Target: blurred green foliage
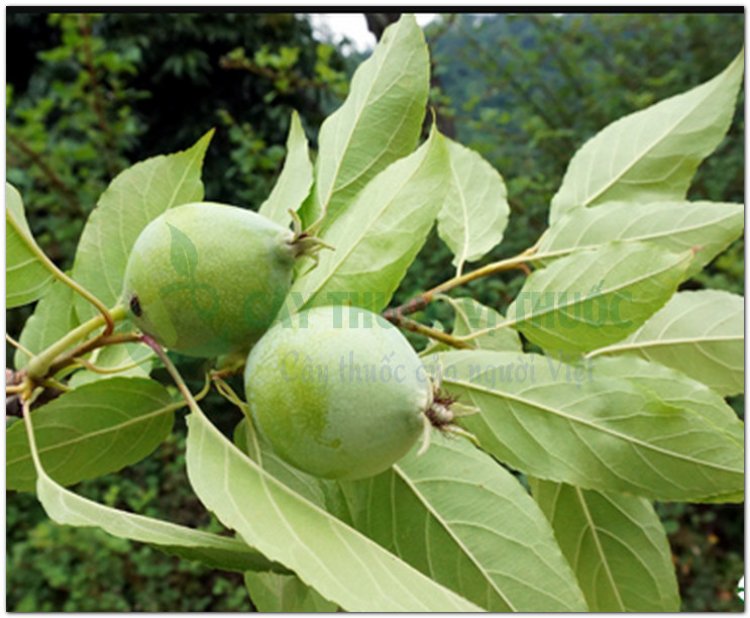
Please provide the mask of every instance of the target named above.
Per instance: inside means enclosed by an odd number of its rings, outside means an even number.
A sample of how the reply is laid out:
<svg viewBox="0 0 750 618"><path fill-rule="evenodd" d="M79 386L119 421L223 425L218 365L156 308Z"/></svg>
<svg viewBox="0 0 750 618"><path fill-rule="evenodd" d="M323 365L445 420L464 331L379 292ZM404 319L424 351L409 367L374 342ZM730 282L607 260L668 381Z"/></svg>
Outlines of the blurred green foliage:
<svg viewBox="0 0 750 618"><path fill-rule="evenodd" d="M27 612L71 611L75 612L156 611L248 611L252 609L240 574L214 571L198 563L186 561L167 555L151 547L112 537L97 529L62 527L49 521L34 496L27 494L9 495L6 513L8 527L6 560L7 564L6 597L8 610ZM222 529L207 513L188 489L184 463L184 430L173 434L151 457L119 475L111 475L82 483L75 488L78 493L107 505L218 532Z"/></svg>
<svg viewBox="0 0 750 618"><path fill-rule="evenodd" d="M14 57L8 65L7 176L23 194L32 227L43 248L62 266L69 267L83 222L112 176L139 159L187 147L211 126L218 127L204 171L207 198L254 208L265 198L280 167L291 108L299 110L314 146L319 123L342 100L356 59L314 40L308 23L289 14L161 13L50 16L9 11L6 36ZM740 51L744 36L743 14L661 14L533 15L446 15L426 27L434 71L431 100L442 129L482 154L501 172L508 186L512 214L504 242L479 264L512 255L532 245L546 227L547 207L575 150L604 126L623 115L690 88L718 73ZM69 529L50 524L33 496L9 494L7 504L7 606L10 611L245 611L252 609L240 577L180 561L148 547L118 540L89 529ZM739 506L659 504L658 509L671 540L685 611L741 610L734 588L743 571L744 513ZM79 484L75 491L104 503L208 529L219 528L192 495L183 469L184 429L179 423L175 435L148 459L120 474ZM699 171L689 198L744 202L744 101L742 97L729 136ZM399 303L453 275L450 255L434 232L395 296ZM744 292L743 242L739 241L686 287L714 287ZM524 282L519 271L469 284L470 294L502 311ZM227 434L237 419L236 412L214 395L208 404L217 425ZM418 318L450 325L452 316L446 305L435 302ZM30 310L23 308L8 313L8 332L16 336ZM200 363L180 363L200 387ZM741 414L745 403L739 396L731 402Z"/></svg>
<svg viewBox="0 0 750 618"><path fill-rule="evenodd" d="M8 179L21 190L35 236L48 254L64 268L69 268L81 227L102 191L116 174L138 160L187 148L212 126L218 127L205 164L206 194L209 198L254 208L267 196L281 164L291 109L299 109L311 129L317 127L338 102L346 82L345 61L332 46L314 41L309 24L291 14L201 14L127 13L47 15L9 12L7 28L7 42L15 51L8 73ZM253 59L238 65L236 58Z"/></svg>

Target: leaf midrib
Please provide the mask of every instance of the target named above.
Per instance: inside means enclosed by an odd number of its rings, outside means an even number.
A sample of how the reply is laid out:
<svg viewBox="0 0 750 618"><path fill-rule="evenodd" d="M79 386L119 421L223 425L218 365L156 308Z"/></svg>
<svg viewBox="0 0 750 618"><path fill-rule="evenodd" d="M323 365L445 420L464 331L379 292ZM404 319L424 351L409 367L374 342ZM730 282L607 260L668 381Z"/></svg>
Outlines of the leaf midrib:
<svg viewBox="0 0 750 618"><path fill-rule="evenodd" d="M372 94L373 90L383 68L386 64L386 60L393 49L393 45L397 39L395 35L393 39L383 56L382 59L370 81L361 105L355 108L355 120L352 125L342 149L338 152L344 153L349 149L353 135L358 127L362 116L363 110L367 106L367 102ZM328 190L324 200L319 201L324 214L326 212L333 195L336 191L334 188L342 167L344 158L343 153L342 156L337 158L336 165L333 172Z"/></svg>
<svg viewBox="0 0 750 618"><path fill-rule="evenodd" d="M597 528L594 522L586 502L580 488L576 486L572 486L575 491L578 500L585 517L588 526L591 531L592 537L601 561L607 575L609 582L621 611L626 611L626 607L622 600L621 596L608 562L607 555L604 551L600 541Z"/></svg>
<svg viewBox="0 0 750 618"><path fill-rule="evenodd" d="M582 418L571 415L565 412L505 391L498 391L456 379L444 378L444 381L469 390L475 390L495 397L509 399L517 403L537 409L543 412L547 412L564 419L573 424L579 424L627 443L631 443L645 449L654 451L664 456L686 461L691 464L715 469L725 473L742 474L741 470L729 468L710 462L703 461L650 444L632 436L628 436L612 429L601 426ZM486 423L494 433L491 423Z"/></svg>
<svg viewBox="0 0 750 618"><path fill-rule="evenodd" d="M401 563L405 569L413 571L418 578L426 578L424 574L386 550L366 536L352 528L317 505L307 500L267 472L256 462L227 440L225 436L214 426L197 406L191 408L192 412L191 417L195 417L195 427L200 426L198 442L199 450L198 459L202 456L203 444L208 433L212 433L216 442L227 456L232 448L236 453L237 457L245 462L257 472L267 493L267 487L272 485L276 490L286 494L294 500L304 503L306 508L316 511L324 516L327 524L333 528L336 535L340 533L334 528L341 525L351 534L356 536L360 541L374 550L376 556L379 560L387 556ZM449 589L427 578L430 581L446 593L446 599L464 601L465 605L455 605L456 609L470 607L474 606L471 602L461 597ZM239 514L245 521L249 522L241 511ZM344 544L349 546L348 541L344 539Z"/></svg>
<svg viewBox="0 0 750 618"><path fill-rule="evenodd" d="M586 355L586 358L592 358L604 354L614 353L626 351L652 348L666 346L697 345L704 343L727 342L741 342L745 339L743 335L728 335L724 336L704 336L697 338L683 338L659 339L636 341L612 345L594 350Z"/></svg>
<svg viewBox="0 0 750 618"><path fill-rule="evenodd" d="M717 225L742 213L738 210L737 212L732 212L724 216L691 226L681 227L677 229L666 230L651 234L645 233L641 236L612 238L603 240L589 244L572 244L555 250L554 237L547 244L547 248L551 247L554 252L565 251L592 250L614 241L629 242L646 242L659 239L672 237L678 234L683 234L701 230L708 227ZM575 242L580 242L580 236ZM539 256L544 257L544 253Z"/></svg>
<svg viewBox="0 0 750 618"><path fill-rule="evenodd" d="M51 452L101 436L112 432L116 433L130 426L145 422L153 418L176 410L185 406L184 401L170 404L150 413L131 418L117 425L113 425L93 432L85 433L76 437L41 448L36 450L40 455ZM30 454L24 454L22 456L6 462L6 468L32 458Z"/></svg>
<svg viewBox="0 0 750 618"><path fill-rule="evenodd" d="M422 168L425 161L429 155L429 151L424 153L422 159L410 175L401 182L397 190L394 191L392 198L387 201L371 218L366 225L362 225L356 238L352 235L347 238L353 238L345 252L341 253L339 261L333 261L327 274L322 277L319 283L308 290L307 297L299 309L301 310L306 307L309 303L331 280L346 261L361 245L361 241L366 237L368 233L380 220L385 212L389 209L400 194L403 189L414 177ZM343 226L342 221L346 220L342 218L338 218L333 225ZM427 141L423 147L431 148L431 144ZM358 195L361 200L364 191ZM299 280L304 282L304 278ZM333 258L335 260L335 252Z"/></svg>
<svg viewBox="0 0 750 618"><path fill-rule="evenodd" d="M676 122L660 135L633 160L627 165L597 192L582 202L583 207L587 207L612 188L629 172L637 165L642 162L649 152L650 152L668 138L676 128L698 108L714 92L715 88L710 89L706 89L706 93L689 108L684 114L680 116ZM683 95L676 95L676 97L684 96L689 93L683 93ZM641 113L649 108L647 108L635 113ZM706 82L704 86L711 82Z"/></svg>
<svg viewBox="0 0 750 618"><path fill-rule="evenodd" d="M449 525L432 506L426 498L411 481L400 466L397 464L392 467L393 470L409 488L426 509L454 541L475 566L483 575L485 579L506 604L511 611L516 612L518 610L506 596L473 553L469 550Z"/></svg>

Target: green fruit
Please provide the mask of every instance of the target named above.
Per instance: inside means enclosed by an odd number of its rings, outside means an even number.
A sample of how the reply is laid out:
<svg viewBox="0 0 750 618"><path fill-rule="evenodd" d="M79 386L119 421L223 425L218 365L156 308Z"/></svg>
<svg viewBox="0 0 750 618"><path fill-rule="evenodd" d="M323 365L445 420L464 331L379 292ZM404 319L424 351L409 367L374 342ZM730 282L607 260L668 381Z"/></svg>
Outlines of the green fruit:
<svg viewBox="0 0 750 618"><path fill-rule="evenodd" d="M423 414L432 405L432 387L420 359L400 332L381 317L365 310L349 307L314 307L273 326L255 346L249 355L245 372L246 397L255 426L280 457L301 470L324 478L353 479L369 477L384 471L408 452L419 438L424 426Z"/></svg>
<svg viewBox="0 0 750 618"><path fill-rule="evenodd" d="M132 313L131 317L141 330L168 348L190 356L207 357L246 351L267 329L278 312L291 285L293 263L296 252L292 232L253 212L236 207L210 203L193 203L170 209L145 227L134 244L125 273L124 298Z"/></svg>

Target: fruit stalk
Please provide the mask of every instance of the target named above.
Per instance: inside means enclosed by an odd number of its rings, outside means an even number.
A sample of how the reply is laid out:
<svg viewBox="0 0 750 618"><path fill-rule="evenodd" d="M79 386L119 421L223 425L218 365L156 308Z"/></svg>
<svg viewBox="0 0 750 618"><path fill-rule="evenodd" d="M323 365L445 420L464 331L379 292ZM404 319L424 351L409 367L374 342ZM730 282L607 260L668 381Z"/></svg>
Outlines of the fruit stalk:
<svg viewBox="0 0 750 618"><path fill-rule="evenodd" d="M425 325L402 315L396 315L392 316L384 316L395 326L422 335L434 340L441 342L458 349L472 349L471 345L447 333Z"/></svg>
<svg viewBox="0 0 750 618"><path fill-rule="evenodd" d="M151 348L156 354L163 364L189 408L191 412L195 412L202 416L202 412L199 407L197 402L207 391L206 387L198 395L194 396L187 386L178 370L160 344L151 337L147 335L142 335L138 339ZM206 386L210 386L209 381Z"/></svg>
<svg viewBox="0 0 750 618"><path fill-rule="evenodd" d="M57 362L58 357L64 354L66 350L102 326L108 324L102 313L83 323L69 332L63 337L35 356L29 361L26 371L28 377L35 381L43 380L48 373L52 365ZM118 305L107 312L112 324L122 320L127 316L125 307ZM105 336L106 330L91 342L101 341Z"/></svg>
<svg viewBox="0 0 750 618"><path fill-rule="evenodd" d="M62 369L74 364L79 364L88 365L80 357L98 348L124 343L140 341L140 335L134 332L104 336L104 333L100 336L82 343L74 349L58 358L51 364L47 373L53 375ZM99 373L107 373L107 370L88 364L90 370ZM121 367L111 373L124 370Z"/></svg>

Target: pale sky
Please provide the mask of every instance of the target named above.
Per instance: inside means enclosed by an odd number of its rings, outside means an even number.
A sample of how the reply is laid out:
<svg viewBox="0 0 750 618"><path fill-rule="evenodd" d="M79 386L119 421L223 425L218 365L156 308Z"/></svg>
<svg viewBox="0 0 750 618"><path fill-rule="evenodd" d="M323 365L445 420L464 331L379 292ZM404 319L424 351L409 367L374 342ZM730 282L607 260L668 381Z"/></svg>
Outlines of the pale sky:
<svg viewBox="0 0 750 618"><path fill-rule="evenodd" d="M368 29L363 13L336 13L332 14L318 13L309 14L315 37L321 40L329 41L339 44L345 37L349 38L356 50L362 52L373 48L375 44L375 38ZM423 27L435 18L438 14L426 13L416 14L417 23Z"/></svg>

